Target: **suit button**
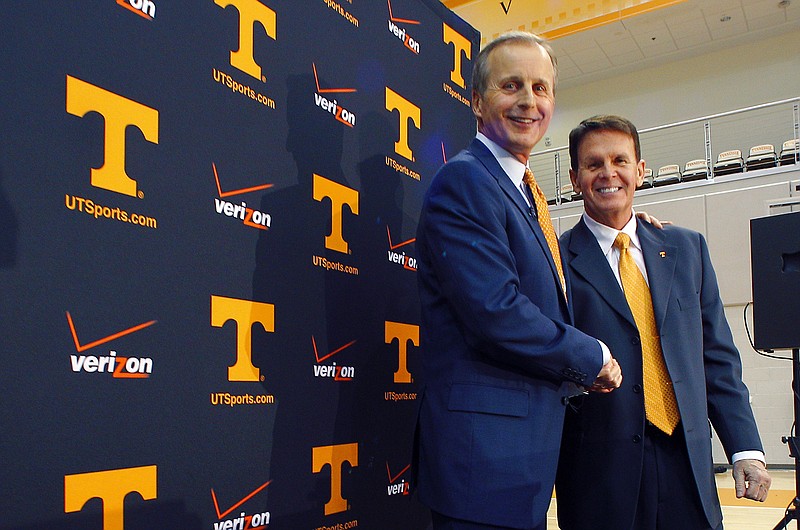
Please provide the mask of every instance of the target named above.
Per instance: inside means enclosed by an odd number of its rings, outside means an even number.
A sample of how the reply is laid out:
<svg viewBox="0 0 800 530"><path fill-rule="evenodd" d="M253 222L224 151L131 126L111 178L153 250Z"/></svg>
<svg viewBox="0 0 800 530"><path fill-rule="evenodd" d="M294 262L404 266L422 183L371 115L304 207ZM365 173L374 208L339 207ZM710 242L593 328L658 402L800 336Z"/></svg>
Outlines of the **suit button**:
<svg viewBox="0 0 800 530"><path fill-rule="evenodd" d="M632 344L634 345L638 345L640 344L640 340L639 337L633 337L631 340Z"/></svg>
<svg viewBox="0 0 800 530"><path fill-rule="evenodd" d="M632 436L632 441L637 444L641 442L641 436L637 434Z"/></svg>
<svg viewBox="0 0 800 530"><path fill-rule="evenodd" d="M561 399L562 405L566 406L569 405L569 397L565 396L564 395Z"/></svg>
<svg viewBox="0 0 800 530"><path fill-rule="evenodd" d="M642 386L638 384L634 384L632 387L633 392L638 394L642 392Z"/></svg>

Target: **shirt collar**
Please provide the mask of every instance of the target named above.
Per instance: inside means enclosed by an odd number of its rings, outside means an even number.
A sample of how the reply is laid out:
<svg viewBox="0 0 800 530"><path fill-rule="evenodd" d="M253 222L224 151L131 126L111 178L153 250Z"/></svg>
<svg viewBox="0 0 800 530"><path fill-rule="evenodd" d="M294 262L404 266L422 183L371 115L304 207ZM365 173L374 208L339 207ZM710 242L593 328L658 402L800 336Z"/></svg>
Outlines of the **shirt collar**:
<svg viewBox="0 0 800 530"><path fill-rule="evenodd" d="M618 230L603 224L599 223L590 217L584 212L582 217L587 227L596 238L604 255L608 255L613 247L614 242L619 232L625 232L630 238L630 245L641 251L641 246L636 232L637 222L635 211L632 211L632 217L621 230Z"/></svg>
<svg viewBox="0 0 800 530"><path fill-rule="evenodd" d="M494 156L506 174L512 181L516 188L520 189L525 172L526 165L522 163L509 152L501 147L496 143L480 132L478 132L475 137L482 142L490 151Z"/></svg>

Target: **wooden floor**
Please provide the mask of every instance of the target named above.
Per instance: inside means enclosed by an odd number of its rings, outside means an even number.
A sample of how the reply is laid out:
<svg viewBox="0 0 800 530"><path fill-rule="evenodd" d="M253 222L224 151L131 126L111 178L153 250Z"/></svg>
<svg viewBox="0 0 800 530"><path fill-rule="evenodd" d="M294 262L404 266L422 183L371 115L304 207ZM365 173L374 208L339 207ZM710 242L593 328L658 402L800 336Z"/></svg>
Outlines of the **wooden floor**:
<svg viewBox="0 0 800 530"><path fill-rule="evenodd" d="M772 530L784 516L786 508L791 502L795 495L795 470L770 470L773 481L768 498L764 503L758 503L751 501L736 499L734 489L733 480L729 470L724 474L716 475L718 489L723 511L723 521L725 530ZM556 518L556 499L552 499L548 516L548 530L559 530ZM791 522L786 530L800 530L800 525L796 522Z"/></svg>

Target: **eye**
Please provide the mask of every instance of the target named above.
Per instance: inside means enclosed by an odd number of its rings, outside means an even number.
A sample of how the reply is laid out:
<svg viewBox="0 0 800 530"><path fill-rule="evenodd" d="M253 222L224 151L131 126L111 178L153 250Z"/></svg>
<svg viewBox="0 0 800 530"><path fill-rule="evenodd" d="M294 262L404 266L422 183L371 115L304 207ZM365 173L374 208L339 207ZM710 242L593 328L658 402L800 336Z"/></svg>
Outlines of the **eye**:
<svg viewBox="0 0 800 530"><path fill-rule="evenodd" d="M513 81L508 81L501 87L505 90L508 91L514 91L518 89L519 88L519 84L517 82Z"/></svg>

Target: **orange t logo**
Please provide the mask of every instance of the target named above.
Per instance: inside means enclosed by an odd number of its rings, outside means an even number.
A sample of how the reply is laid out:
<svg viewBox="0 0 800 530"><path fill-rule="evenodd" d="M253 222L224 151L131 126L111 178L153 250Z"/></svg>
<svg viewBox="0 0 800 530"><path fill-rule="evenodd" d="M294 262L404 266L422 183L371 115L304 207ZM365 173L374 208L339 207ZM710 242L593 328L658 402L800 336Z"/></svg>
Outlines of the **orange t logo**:
<svg viewBox="0 0 800 530"><path fill-rule="evenodd" d="M139 493L144 500L154 500L157 495L157 466L149 466L67 475L64 478L65 513L69 513L81 511L87 501L93 498L101 498L103 506L103 530L124 530L124 500L127 494L134 492Z"/></svg>
<svg viewBox="0 0 800 530"><path fill-rule="evenodd" d="M131 196L137 196L137 183L128 176L125 170L125 131L128 126L134 126L140 129L147 141L158 144L159 127L158 122L159 114L156 110L81 80L68 75L66 81L66 111L70 114L81 117L92 111L97 112L103 116L105 122L104 143L104 162L101 168L91 168L91 185L111 191Z"/></svg>
<svg viewBox="0 0 800 530"><path fill-rule="evenodd" d="M415 346L419 346L419 326L415 325L386 321L385 324L385 344L391 344L396 338L399 347L398 360L398 368L394 375L394 383L412 383L412 376L407 367L407 344L410 339Z"/></svg>
<svg viewBox="0 0 800 530"><path fill-rule="evenodd" d="M462 88L466 88L466 84L462 72L462 52L466 59L471 59L471 50L470 41L458 33L446 24L443 23L443 42L453 44L454 50L453 68L451 71L451 81Z"/></svg>
<svg viewBox="0 0 800 530"><path fill-rule="evenodd" d="M232 320L236 323L237 335L236 363L228 368L228 380L232 382L260 382L261 375L259 369L252 364L252 341L251 337L253 324L259 322L266 332L274 332L274 305L263 303L211 295L211 325L215 327L223 327L226 322Z"/></svg>
<svg viewBox="0 0 800 530"><path fill-rule="evenodd" d="M349 244L344 240L342 232L342 219L345 204L349 206L351 212L357 216L359 212L359 196L358 191L337 183L314 173L313 178L313 199L320 202L327 197L331 202L331 233L325 237L325 248L343 253L349 253Z"/></svg>
<svg viewBox="0 0 800 530"><path fill-rule="evenodd" d="M254 40L254 28L255 22L259 22L269 37L276 41L276 12L256 0L214 0L215 4L223 8L231 5L235 7L239 14L239 46L237 50L230 52L230 65L257 79L264 81L261 68L255 61L253 56Z"/></svg>
<svg viewBox="0 0 800 530"><path fill-rule="evenodd" d="M418 107L395 92L388 87L385 88L385 108L389 111L397 110L399 117L399 138L395 145L395 152L409 160L414 161L413 153L408 144L408 131L409 129L408 122L410 118L418 130L421 126L421 112L419 107Z"/></svg>
<svg viewBox="0 0 800 530"><path fill-rule="evenodd" d="M347 510L347 500L342 497L342 469L344 462L348 462L352 468L358 466L358 443L347 444L316 447L312 447L312 469L313 473L319 473L325 465L330 466L331 474L331 496L329 501L325 505L324 514L329 515L342 512Z"/></svg>

